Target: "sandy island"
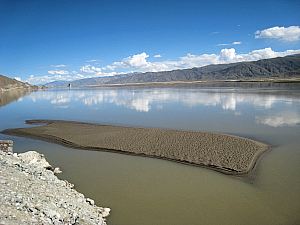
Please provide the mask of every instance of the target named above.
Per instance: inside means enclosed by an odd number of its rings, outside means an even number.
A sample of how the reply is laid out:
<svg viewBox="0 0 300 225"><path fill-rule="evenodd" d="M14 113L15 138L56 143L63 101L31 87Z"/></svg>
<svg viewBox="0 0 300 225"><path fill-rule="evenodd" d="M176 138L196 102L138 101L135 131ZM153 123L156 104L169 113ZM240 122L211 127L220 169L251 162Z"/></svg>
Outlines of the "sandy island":
<svg viewBox="0 0 300 225"><path fill-rule="evenodd" d="M158 158L210 168L227 174L238 175L244 175L250 172L255 166L258 159L269 147L267 144L245 138L223 134L205 132L172 130L168 129L148 128L127 127L107 125L93 124L70 121L42 120L27 120L25 123L30 124L42 125L37 127L9 129L2 131L4 134L29 137L57 143L70 147L90 150L109 151L128 154Z"/></svg>

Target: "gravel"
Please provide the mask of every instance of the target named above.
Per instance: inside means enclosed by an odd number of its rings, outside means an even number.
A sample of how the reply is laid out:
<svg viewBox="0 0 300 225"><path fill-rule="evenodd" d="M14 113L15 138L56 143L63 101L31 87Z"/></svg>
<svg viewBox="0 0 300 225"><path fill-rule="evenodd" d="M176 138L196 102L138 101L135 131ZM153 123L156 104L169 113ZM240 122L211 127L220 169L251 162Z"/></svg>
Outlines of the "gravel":
<svg viewBox="0 0 300 225"><path fill-rule="evenodd" d="M75 186L66 181L58 179L53 171L56 171L45 159L43 155L33 151L19 154L0 151L0 225L9 225L16 224L20 225L31 224L53 224L57 225L64 224L75 224L106 225L105 217L109 215L110 209L96 206L93 200L86 197L72 188ZM57 167L56 172L60 171Z"/></svg>

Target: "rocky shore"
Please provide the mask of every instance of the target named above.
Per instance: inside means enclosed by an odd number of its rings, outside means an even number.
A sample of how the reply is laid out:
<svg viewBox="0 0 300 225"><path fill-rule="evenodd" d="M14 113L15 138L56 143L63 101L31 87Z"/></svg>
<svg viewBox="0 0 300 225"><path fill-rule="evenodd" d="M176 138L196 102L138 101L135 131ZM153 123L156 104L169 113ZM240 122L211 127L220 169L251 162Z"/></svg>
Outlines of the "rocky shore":
<svg viewBox="0 0 300 225"><path fill-rule="evenodd" d="M59 168L53 168L46 160L43 155L33 151L17 154L10 151L5 151L6 146L2 145L0 151L0 225L55 224L55 225L66 224L75 224L106 225L105 217L109 215L110 209L96 206L93 200L86 197L72 188L75 186L66 181L58 179L55 173L60 172Z"/></svg>

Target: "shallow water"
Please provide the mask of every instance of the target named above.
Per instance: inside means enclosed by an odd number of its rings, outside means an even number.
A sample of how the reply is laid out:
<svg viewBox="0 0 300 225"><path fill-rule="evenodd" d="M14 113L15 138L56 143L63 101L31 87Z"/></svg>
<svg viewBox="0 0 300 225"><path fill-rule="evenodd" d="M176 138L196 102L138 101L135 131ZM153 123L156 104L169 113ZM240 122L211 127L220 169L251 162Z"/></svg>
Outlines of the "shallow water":
<svg viewBox="0 0 300 225"><path fill-rule="evenodd" d="M155 159L124 155L106 152L98 152L70 149L58 145L30 139L11 137L0 135L0 139L9 138L15 140L15 152L21 152L33 149L45 154L52 164L64 170L60 177L74 183L76 188L88 197L95 199L98 205L112 208L112 213L108 220L109 224L120 225L154 225L243 224L257 224L288 225L300 223L300 104L300 87L296 85L291 87L247 88L232 87L220 88L214 87L206 88L202 87L182 88L178 87L160 88L109 88L78 90L64 90L35 92L23 97L16 101L0 107L0 129L25 126L24 119L59 119L124 125L222 132L253 138L271 144L273 149L263 156L251 178L243 179L225 175L211 170Z"/></svg>

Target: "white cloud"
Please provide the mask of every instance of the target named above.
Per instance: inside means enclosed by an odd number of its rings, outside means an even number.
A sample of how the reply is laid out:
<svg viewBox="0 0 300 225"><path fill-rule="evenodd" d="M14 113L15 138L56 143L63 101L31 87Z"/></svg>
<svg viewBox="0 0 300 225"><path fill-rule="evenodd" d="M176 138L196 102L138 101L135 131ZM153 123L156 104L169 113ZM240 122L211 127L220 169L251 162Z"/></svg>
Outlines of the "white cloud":
<svg viewBox="0 0 300 225"><path fill-rule="evenodd" d="M271 48L263 48L265 49L254 50L250 52L247 54L241 54L244 60L242 61L253 61L263 59L265 59L277 57L283 57L289 55L295 54L299 54L300 53L300 49L296 50L288 50L280 52L273 51Z"/></svg>
<svg viewBox="0 0 300 225"><path fill-rule="evenodd" d="M42 75L44 76L30 75L29 78L25 81L31 84L39 85L44 84L55 81L71 81L80 79L96 77L113 76L117 74L117 72L101 73L100 72L91 74L80 73L76 71L72 71L65 75L58 74L52 75Z"/></svg>
<svg viewBox="0 0 300 225"><path fill-rule="evenodd" d="M102 69L101 68L90 65L85 65L81 67L80 70L81 72L90 74L97 73L101 73Z"/></svg>
<svg viewBox="0 0 300 225"><path fill-rule="evenodd" d="M49 70L48 73L52 75L65 75L69 74L69 71L65 70Z"/></svg>
<svg viewBox="0 0 300 225"><path fill-rule="evenodd" d="M78 79L82 79L86 77L80 74L79 74L67 73L69 74L61 75L63 74L45 75L42 76L30 75L29 78L25 81L32 84L38 84L36 85L44 84L55 81L69 81Z"/></svg>
<svg viewBox="0 0 300 225"><path fill-rule="evenodd" d="M156 58L160 58L163 57L159 54L157 54L152 57Z"/></svg>
<svg viewBox="0 0 300 225"><path fill-rule="evenodd" d="M49 65L52 67L59 68L66 67L68 65L62 64L58 64L56 65Z"/></svg>
<svg viewBox="0 0 300 225"><path fill-rule="evenodd" d="M134 72L145 72L149 71L154 72L168 70L169 70L175 67L171 65L168 64L174 64L171 62L151 62L147 61L147 58L149 58L149 55L144 52L137 54L125 58L120 61L113 62L111 65L106 66L102 69L109 70L124 69L128 69Z"/></svg>
<svg viewBox="0 0 300 225"><path fill-rule="evenodd" d="M14 79L18 81L22 81L21 77L14 77Z"/></svg>
<svg viewBox="0 0 300 225"><path fill-rule="evenodd" d="M298 26L282 27L276 26L267 29L261 30L256 31L255 35L255 39L256 38L277 39L283 41L290 42L299 41L300 39L300 27Z"/></svg>
<svg viewBox="0 0 300 225"><path fill-rule="evenodd" d="M135 67L137 68L145 66L149 65L148 64L147 60L146 59L150 56L144 52L143 53L134 55L127 58L123 60L123 64L124 62L126 66L127 65L131 67Z"/></svg>
<svg viewBox="0 0 300 225"><path fill-rule="evenodd" d="M300 53L300 49L298 50L288 50L281 52L277 52L269 48L254 50L248 53L242 54L238 54L234 48L226 48L221 50L219 54L206 54L196 55L189 53L185 56L181 57L177 60L157 61L152 62L147 60L149 56L145 52L138 54L125 58L121 61L117 61L105 67L106 70L114 71L118 69L129 69L134 72L150 72L165 71L177 69L183 69L195 67L199 67L211 64L219 64L239 62L246 61L251 61L270 58L278 57L282 57L287 55L296 54Z"/></svg>
<svg viewBox="0 0 300 225"><path fill-rule="evenodd" d="M231 49L222 49L220 53L219 60L223 62L231 62L239 60L242 60L242 56L237 55L235 49L233 48L229 48Z"/></svg>
<svg viewBox="0 0 300 225"><path fill-rule="evenodd" d="M218 46L222 46L235 45L239 45L243 43L240 41L235 41L231 43L223 43L216 45Z"/></svg>

